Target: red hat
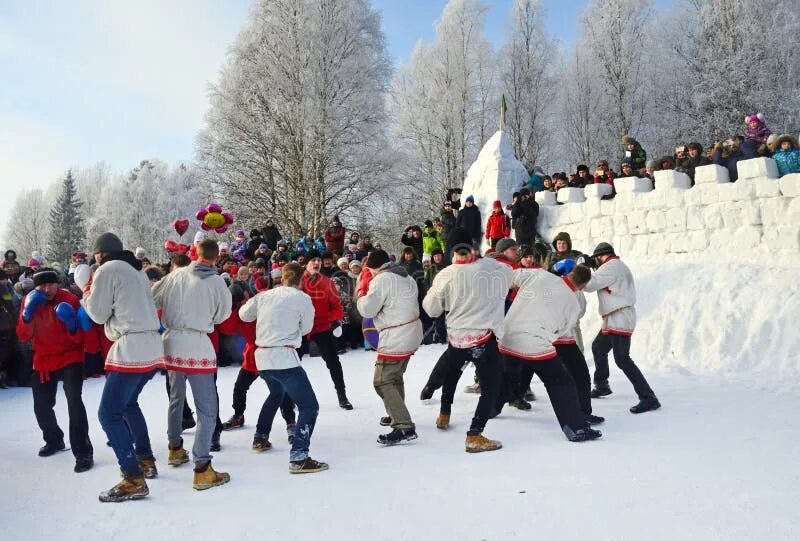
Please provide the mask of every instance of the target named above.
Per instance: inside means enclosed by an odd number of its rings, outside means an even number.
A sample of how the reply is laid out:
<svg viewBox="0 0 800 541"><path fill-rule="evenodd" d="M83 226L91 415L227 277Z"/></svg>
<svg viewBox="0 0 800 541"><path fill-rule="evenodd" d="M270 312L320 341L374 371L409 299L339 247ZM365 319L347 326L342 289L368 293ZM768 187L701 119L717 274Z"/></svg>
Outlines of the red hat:
<svg viewBox="0 0 800 541"><path fill-rule="evenodd" d="M493 203L493 208L502 208L502 204L500 200L495 200Z"/></svg>

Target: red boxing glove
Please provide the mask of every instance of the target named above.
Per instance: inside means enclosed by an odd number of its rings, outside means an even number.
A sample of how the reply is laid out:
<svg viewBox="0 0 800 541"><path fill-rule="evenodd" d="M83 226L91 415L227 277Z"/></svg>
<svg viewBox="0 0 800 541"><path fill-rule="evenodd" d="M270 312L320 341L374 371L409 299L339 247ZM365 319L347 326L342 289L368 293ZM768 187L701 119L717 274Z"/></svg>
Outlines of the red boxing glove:
<svg viewBox="0 0 800 541"><path fill-rule="evenodd" d="M373 277L373 275L366 266L361 270L360 280L360 284L357 293L357 297L360 297L366 295L368 291L369 285Z"/></svg>

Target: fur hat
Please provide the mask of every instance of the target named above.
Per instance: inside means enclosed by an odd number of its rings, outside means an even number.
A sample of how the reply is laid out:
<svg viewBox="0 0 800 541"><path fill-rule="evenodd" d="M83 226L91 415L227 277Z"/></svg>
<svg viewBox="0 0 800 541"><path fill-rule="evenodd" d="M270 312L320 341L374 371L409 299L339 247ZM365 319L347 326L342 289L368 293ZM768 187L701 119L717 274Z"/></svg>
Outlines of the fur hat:
<svg viewBox="0 0 800 541"><path fill-rule="evenodd" d="M370 253L367 260L367 267L373 269L378 269L390 261L388 253L383 250L377 250Z"/></svg>
<svg viewBox="0 0 800 541"><path fill-rule="evenodd" d="M566 241L568 246L568 250L572 250L572 242L569 233L561 231L554 238L552 244L553 248L556 248L557 241Z"/></svg>
<svg viewBox="0 0 800 541"><path fill-rule="evenodd" d="M788 141L791 143L794 149L798 149L798 143L797 139L792 136L788 134L783 134L777 137L775 141L775 145L776 149L780 147L784 141Z"/></svg>
<svg viewBox="0 0 800 541"><path fill-rule="evenodd" d="M319 251L315 249L312 249L305 253L305 258L307 262L313 260L311 259L320 258L321 260L321 255Z"/></svg>
<svg viewBox="0 0 800 541"><path fill-rule="evenodd" d="M142 247L137 247L134 252L135 257L140 260L144 259L146 256L146 252L144 248Z"/></svg>
<svg viewBox="0 0 800 541"><path fill-rule="evenodd" d="M631 136L627 134L626 134L622 137L622 141L623 145L633 144L635 145L638 143L636 139Z"/></svg>
<svg viewBox="0 0 800 541"><path fill-rule="evenodd" d="M196 244L201 242L206 239L207 236L205 232L201 231L197 231L194 236L194 238L193 242Z"/></svg>
<svg viewBox="0 0 800 541"><path fill-rule="evenodd" d="M34 288L44 284L53 283L59 284L58 274L54 270L50 269L43 269L33 275L33 280Z"/></svg>
<svg viewBox="0 0 800 541"><path fill-rule="evenodd" d="M343 264L349 265L348 259L344 257L340 257L337 261L336 263L337 267Z"/></svg>
<svg viewBox="0 0 800 541"><path fill-rule="evenodd" d="M702 152L703 148L701 144L697 142L692 142L687 145L687 151L693 149L697 150L698 152Z"/></svg>
<svg viewBox="0 0 800 541"><path fill-rule="evenodd" d="M350 261L349 266L350 270L354 270L352 269L357 266L360 267L362 267L363 266L360 260L356 259L352 259L354 260Z"/></svg>

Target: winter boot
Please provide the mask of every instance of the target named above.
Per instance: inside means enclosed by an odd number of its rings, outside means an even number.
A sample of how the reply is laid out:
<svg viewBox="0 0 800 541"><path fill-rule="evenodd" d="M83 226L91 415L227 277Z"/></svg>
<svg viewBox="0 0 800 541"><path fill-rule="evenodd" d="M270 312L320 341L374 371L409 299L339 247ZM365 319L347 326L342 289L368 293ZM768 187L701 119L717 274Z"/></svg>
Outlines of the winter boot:
<svg viewBox="0 0 800 541"><path fill-rule="evenodd" d="M207 462L203 465L194 467L194 473L193 488L196 490L204 490L230 482L230 475L225 472L216 472L211 465L211 462Z"/></svg>
<svg viewBox="0 0 800 541"><path fill-rule="evenodd" d="M294 423L290 423L292 424L287 424L286 431L287 429L287 439L290 446L293 444L296 424Z"/></svg>
<svg viewBox="0 0 800 541"><path fill-rule="evenodd" d="M337 391L339 405L342 409L349 410L353 410L353 406L348 399L344 390L340 391Z"/></svg>
<svg viewBox="0 0 800 541"><path fill-rule="evenodd" d="M536 400L536 396L529 386L523 397L525 401L531 402Z"/></svg>
<svg viewBox="0 0 800 541"><path fill-rule="evenodd" d="M92 455L84 455L76 457L76 461L74 469L74 473L82 473L87 471L91 469L94 464Z"/></svg>
<svg viewBox="0 0 800 541"><path fill-rule="evenodd" d="M568 426L564 424L563 431L570 442L581 442L588 441L600 438L603 434L599 431L589 427L582 428L574 431Z"/></svg>
<svg viewBox="0 0 800 541"><path fill-rule="evenodd" d="M119 483L109 490L102 492L99 496L100 502L120 502L128 500L142 499L150 493L143 474L136 475L127 472L123 472L123 479Z"/></svg>
<svg viewBox="0 0 800 541"><path fill-rule="evenodd" d="M58 452L65 450L65 445L63 440L55 442L50 442L41 447L38 453L39 457L48 457L53 455Z"/></svg>
<svg viewBox="0 0 800 541"><path fill-rule="evenodd" d="M654 397L649 398L640 399L638 404L630 408L630 412L636 414L642 413L658 409L661 407L660 402Z"/></svg>
<svg viewBox="0 0 800 541"><path fill-rule="evenodd" d="M180 444L174 447L171 445L169 446L168 465L176 467L188 462L189 462L189 456L187 452L183 447L183 441L182 438Z"/></svg>
<svg viewBox="0 0 800 541"><path fill-rule="evenodd" d="M157 477L158 473L156 465L156 461L154 457L139 459L138 464L144 475L145 479L152 479Z"/></svg>
<svg viewBox="0 0 800 541"><path fill-rule="evenodd" d="M253 452L257 452L259 453L270 450L272 448L272 444L268 441L267 437L256 434L254 437L251 449Z"/></svg>
<svg viewBox="0 0 800 541"><path fill-rule="evenodd" d="M222 430L226 431L242 427L244 424L244 418L243 414L233 414L227 421L223 422L222 426Z"/></svg>
<svg viewBox="0 0 800 541"><path fill-rule="evenodd" d="M329 465L323 462L319 462L308 456L306 459L297 461L291 461L289 467L289 473L294 474L314 473L323 471L329 469Z"/></svg>
<svg viewBox="0 0 800 541"><path fill-rule="evenodd" d="M530 403L525 400L521 399L514 399L507 404L512 407L524 411L530 410L532 407Z"/></svg>
<svg viewBox="0 0 800 541"><path fill-rule="evenodd" d="M377 440L379 444L388 446L397 444L408 441L412 441L418 438L418 436L414 428L404 429L395 428L390 433L379 435Z"/></svg>
<svg viewBox="0 0 800 541"><path fill-rule="evenodd" d="M221 451L220 435L221 434L216 432L212 435L212 439L210 449L211 452L217 452Z"/></svg>
<svg viewBox="0 0 800 541"><path fill-rule="evenodd" d="M420 400L427 400L431 399L433 395L435 390L427 385L423 387L423 388L420 395Z"/></svg>
<svg viewBox="0 0 800 541"><path fill-rule="evenodd" d="M477 453L487 451L494 451L502 448L502 443L498 441L489 439L480 434L475 435L467 435L466 440L466 452L471 453Z"/></svg>
<svg viewBox="0 0 800 541"><path fill-rule="evenodd" d="M481 389L480 384L477 380L473 385L466 386L464 390L465 393L472 394L481 394Z"/></svg>
<svg viewBox="0 0 800 541"><path fill-rule="evenodd" d="M390 416L385 416L380 418L379 422L380 426L391 426L392 420Z"/></svg>
<svg viewBox="0 0 800 541"><path fill-rule="evenodd" d="M196 426L196 422L194 418L190 413L188 416L184 416L182 419L182 430L187 430L195 427Z"/></svg>
<svg viewBox="0 0 800 541"><path fill-rule="evenodd" d="M600 383L595 385L590 394L591 398L599 398L613 394L608 383Z"/></svg>
<svg viewBox="0 0 800 541"><path fill-rule="evenodd" d="M436 423L436 428L443 430L448 430L450 423L450 415L441 413L437 416Z"/></svg>
<svg viewBox="0 0 800 541"><path fill-rule="evenodd" d="M591 425L596 425L601 424L606 420L602 417L590 414L587 414L586 417L587 422Z"/></svg>

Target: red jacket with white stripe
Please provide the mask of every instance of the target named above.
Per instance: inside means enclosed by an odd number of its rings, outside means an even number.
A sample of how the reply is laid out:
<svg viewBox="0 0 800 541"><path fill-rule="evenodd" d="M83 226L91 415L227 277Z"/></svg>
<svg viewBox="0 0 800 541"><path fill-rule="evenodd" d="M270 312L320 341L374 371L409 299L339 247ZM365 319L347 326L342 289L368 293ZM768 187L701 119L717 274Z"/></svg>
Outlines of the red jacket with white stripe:
<svg viewBox="0 0 800 541"><path fill-rule="evenodd" d="M634 306L636 301L636 293L634 280L630 270L618 257L614 256L601 265L594 274L584 290L588 292L598 291L599 311L602 318L601 333L606 334L617 334L625 336L631 336L635 328L636 322L636 314Z"/></svg>
<svg viewBox="0 0 800 541"><path fill-rule="evenodd" d="M331 323L335 321L342 321L344 315L339 293L333 281L329 278L319 273L313 278L304 272L302 279L301 289L311 298L314 309L314 322L312 330L310 334L312 335L331 330Z"/></svg>
<svg viewBox="0 0 800 541"><path fill-rule="evenodd" d="M557 357L553 343L575 326L580 310L577 298L570 283L542 269L521 269L514 271L513 285L519 288L518 293L506 316L502 333L499 339L499 350L504 354L527 361L542 361Z"/></svg>

